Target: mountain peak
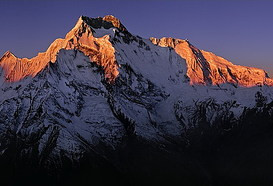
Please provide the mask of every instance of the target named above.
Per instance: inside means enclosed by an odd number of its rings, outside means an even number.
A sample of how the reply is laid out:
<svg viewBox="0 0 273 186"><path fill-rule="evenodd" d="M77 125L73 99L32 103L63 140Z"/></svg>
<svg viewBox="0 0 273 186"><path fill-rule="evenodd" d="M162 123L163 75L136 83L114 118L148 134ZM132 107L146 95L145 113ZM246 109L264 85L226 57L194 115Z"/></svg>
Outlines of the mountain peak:
<svg viewBox="0 0 273 186"><path fill-rule="evenodd" d="M80 20L83 20L85 23L93 28L98 29L103 28L107 29L115 27L116 28L123 32L128 32L124 25L121 23L119 19L112 15L107 15L103 17L91 18L86 16L82 16L81 15Z"/></svg>
<svg viewBox="0 0 273 186"><path fill-rule="evenodd" d="M124 25L120 22L120 20L112 15L107 15L103 17L103 20L109 22L110 22L114 25L113 26L121 30L122 31L127 31L127 30Z"/></svg>
<svg viewBox="0 0 273 186"><path fill-rule="evenodd" d="M5 75L6 80L10 82L19 81L24 78L28 76L34 77L42 70L51 62L53 63L56 62L58 53L61 49L70 50L78 50L88 56L91 62L93 62L102 67L105 73L105 77L109 82L113 82L119 73L117 69L118 68L115 57L115 50L110 41L110 37L109 37L106 32L106 36L98 37L94 36L94 32L100 32L93 29L103 28L107 29L115 27L121 30L125 29L118 19L112 16L106 16L103 18L90 18L83 16L81 16L72 30L68 32L65 38L60 38L55 40L49 47L46 52L40 53L35 57L30 59L24 58L16 58L12 53L8 51L4 55L1 59L0 67L4 69ZM12 58L9 56L13 56Z"/></svg>
<svg viewBox="0 0 273 186"><path fill-rule="evenodd" d="M11 57L16 58L16 56L10 51L6 51L0 59L0 61L4 58L10 58Z"/></svg>

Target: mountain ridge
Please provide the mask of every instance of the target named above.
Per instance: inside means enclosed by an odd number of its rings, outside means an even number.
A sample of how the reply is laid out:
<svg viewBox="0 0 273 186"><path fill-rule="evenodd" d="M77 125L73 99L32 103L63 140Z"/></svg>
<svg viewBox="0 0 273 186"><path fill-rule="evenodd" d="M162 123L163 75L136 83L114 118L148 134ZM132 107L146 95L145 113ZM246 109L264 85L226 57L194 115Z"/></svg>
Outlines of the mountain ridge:
<svg viewBox="0 0 273 186"><path fill-rule="evenodd" d="M45 52L37 54L39 55L30 59L26 58L17 58L14 54L6 56L7 52L0 58L0 66L4 69L6 81L11 82L20 80L28 76L32 76L33 77L43 69L44 69L49 62L55 62L57 54L60 49L77 49L81 51L86 55L90 57L92 61L100 65L104 68L106 77L109 81L113 83L119 72L117 63L115 59L115 50L111 44L110 37L114 38L114 35L120 33L129 34L129 37L132 36L118 18L108 14L107 16L95 18L89 18L85 16L80 16L75 26L66 35L64 39L59 38L54 41ZM154 38L150 38L150 41L154 44L164 47L171 47L184 59L186 59L187 69L186 75L189 77L191 84L215 85L225 83L232 83L236 85L248 87L260 85L273 85L273 80L269 78L266 72L261 69L250 67L246 67L238 65L234 65L225 59L212 53L201 50L195 47L186 40L170 38L164 38L158 39ZM96 30L102 28L106 29L115 28L119 30L117 33L114 29L109 33L104 33L104 37L96 37ZM106 58L102 58L103 54L107 56Z"/></svg>
<svg viewBox="0 0 273 186"><path fill-rule="evenodd" d="M191 84L210 84L215 85L223 83L233 83L240 86L244 86L249 87L259 85L266 85L273 86L273 80L268 77L267 73L263 70L258 68L235 65L222 57L220 57L211 52L200 50L188 42L190 41L184 40L164 37L160 39L152 38L149 39L155 44L165 47L170 47L176 50L176 51L182 58L186 59L188 68L187 74L191 80Z"/></svg>

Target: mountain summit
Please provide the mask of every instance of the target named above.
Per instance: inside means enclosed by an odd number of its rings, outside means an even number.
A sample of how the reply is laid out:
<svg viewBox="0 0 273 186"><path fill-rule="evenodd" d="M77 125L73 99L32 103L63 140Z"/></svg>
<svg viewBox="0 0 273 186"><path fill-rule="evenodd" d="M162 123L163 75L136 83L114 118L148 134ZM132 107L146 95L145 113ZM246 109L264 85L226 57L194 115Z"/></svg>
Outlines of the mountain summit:
<svg viewBox="0 0 273 186"><path fill-rule="evenodd" d="M270 169L269 162L273 165L271 149L272 145L273 97L273 80L269 78L264 70L236 65L212 53L197 49L187 40L168 38L154 38L146 39L129 32L115 16L92 18L81 16L72 30L67 33L64 39L56 39L44 53L39 53L34 59L18 58L10 52L6 52L0 60L0 169L6 174L12 174L5 178L19 177L20 182L26 178L34 179L38 174L43 178L33 184L38 186L45 176L50 176L53 181L63 177L63 185L85 183L93 186L95 179L100 185L113 185L117 180L124 185L170 185L238 185L237 179L250 179L249 186L255 178L249 171L254 161L259 168L255 169L260 181L258 185L267 185L272 182L272 170L260 172L265 168ZM58 182L47 185L60 185ZM265 177L271 181L265 182ZM83 167L87 170L79 169Z"/></svg>
<svg viewBox="0 0 273 186"><path fill-rule="evenodd" d="M105 77L112 83L119 74L118 63L115 58L115 50L111 42L115 40L115 35L123 35L125 41L136 40L136 37L132 36L118 19L110 14L108 16L95 18L89 18L85 16L81 16L73 29L68 33L64 39L56 39L50 46L46 52L38 54L36 57L29 59L25 58L21 59L14 56L12 53L8 52L0 59L0 66L5 70L5 79L10 82L19 81L28 76L35 76L51 62L55 62L58 52L62 49L68 50L72 49L76 49L82 52L89 57L91 61L103 67L105 73ZM235 65L221 57L217 56L213 53L200 50L185 40L169 38L164 38L158 39L154 38L150 38L151 42L156 45L163 47L170 47L174 49L177 54L186 60L186 75L190 80L191 84L215 85L225 83L231 83L236 85L249 87L259 85L273 85L273 80L269 78L266 72L260 69ZM105 32L96 33L97 29L103 29Z"/></svg>
<svg viewBox="0 0 273 186"><path fill-rule="evenodd" d="M116 26L122 30L126 30L121 23L117 19L112 16L106 16L103 18L88 19L87 17L81 16L73 29L68 33L64 39L56 39L49 47L46 52L38 54L39 55L31 59L23 58L24 59L17 58L13 55L9 55L5 54L0 60L0 66L4 69L6 81L15 82L13 81L18 81L28 76L32 76L33 77L47 66L50 62L55 63L58 52L62 49L70 50L73 49L77 49L82 52L89 57L91 61L96 63L103 67L105 71L105 75L109 80L113 80L118 74L114 53L114 49L109 41L109 35L105 35L105 37L98 38L94 37L95 28L108 28ZM89 26L92 25L94 29Z"/></svg>

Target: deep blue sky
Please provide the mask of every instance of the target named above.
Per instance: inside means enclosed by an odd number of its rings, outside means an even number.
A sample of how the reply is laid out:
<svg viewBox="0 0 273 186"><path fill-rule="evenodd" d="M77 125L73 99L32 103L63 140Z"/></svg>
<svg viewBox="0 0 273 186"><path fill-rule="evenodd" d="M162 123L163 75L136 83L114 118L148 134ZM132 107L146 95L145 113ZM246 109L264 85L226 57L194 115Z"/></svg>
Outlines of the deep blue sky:
<svg viewBox="0 0 273 186"><path fill-rule="evenodd" d="M152 37L161 37L165 36L185 39L186 37L193 44L200 49L211 51L237 64L262 68L269 72L272 77L273 73L273 1L259 0L253 1L241 0L183 0L167 0L163 1L149 0L144 1L138 0L134 1L130 0L89 1L71 0L49 0L45 1L39 0L0 0L0 57L5 51L9 50L19 57L33 57L39 52L45 51L50 44L57 38L62 37L73 27L80 15L85 15L91 17L96 17L111 14L119 18L131 33L139 35L146 38Z"/></svg>

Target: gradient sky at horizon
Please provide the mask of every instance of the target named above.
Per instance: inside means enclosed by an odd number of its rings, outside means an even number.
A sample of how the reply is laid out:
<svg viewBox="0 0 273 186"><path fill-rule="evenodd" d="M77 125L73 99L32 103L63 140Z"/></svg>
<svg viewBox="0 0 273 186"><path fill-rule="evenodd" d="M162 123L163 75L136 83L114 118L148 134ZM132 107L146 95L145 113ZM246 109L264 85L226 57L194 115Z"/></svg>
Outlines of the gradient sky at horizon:
<svg viewBox="0 0 273 186"><path fill-rule="evenodd" d="M171 37L185 39L189 39L191 43L200 49L210 51L229 60L235 64L263 68L273 77L273 35L273 1L267 0L231 0L227 1L221 0L148 0L103 0L97 1L75 0L38 1L32 0L0 0L0 21L1 25L0 34L0 57L5 51L10 50L18 57L33 57L39 52L45 51L50 44L57 38L64 37L67 32L74 26L79 16L84 15L91 17L96 17L111 14L119 18L129 31L145 38L154 37Z"/></svg>

